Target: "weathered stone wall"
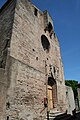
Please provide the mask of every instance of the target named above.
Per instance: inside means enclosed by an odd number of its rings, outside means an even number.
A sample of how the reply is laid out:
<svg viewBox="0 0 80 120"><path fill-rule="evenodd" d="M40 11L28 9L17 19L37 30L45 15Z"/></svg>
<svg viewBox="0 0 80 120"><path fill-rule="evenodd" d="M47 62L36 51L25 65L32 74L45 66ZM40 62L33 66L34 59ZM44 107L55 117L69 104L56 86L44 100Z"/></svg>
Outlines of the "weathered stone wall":
<svg viewBox="0 0 80 120"><path fill-rule="evenodd" d="M9 118L13 120L13 119L17 120L18 119L23 120L21 119L26 120L24 119L28 120L35 119L33 120L37 119L41 119L42 115L44 120L44 112L46 116L46 109L41 115L40 113L44 107L43 96L45 96L45 87L44 82L45 78L44 74L34 68L32 68L32 67L25 64L15 59L11 58L11 62L12 61L10 65L11 66L10 69L10 75L11 81L10 86L8 90L7 97L7 103L9 100L10 106L6 111L6 117L9 116Z"/></svg>
<svg viewBox="0 0 80 120"><path fill-rule="evenodd" d="M4 118L5 113L4 110L5 112L5 107L6 95L7 85L7 81L5 73L5 70L1 68L0 69L0 120L3 120Z"/></svg>
<svg viewBox="0 0 80 120"><path fill-rule="evenodd" d="M78 102L79 105L79 109L80 107L80 88L77 88L78 96L78 100L79 104Z"/></svg>
<svg viewBox="0 0 80 120"><path fill-rule="evenodd" d="M65 111L67 103L66 105L66 96L65 98L66 94L66 90L64 78L64 72L62 60L61 55L59 42L57 36L56 38L56 34L55 33L54 40L54 44L53 42L54 46L55 53L54 56L54 64L57 70L57 79L56 77L57 85L57 91L58 105L58 110L63 111L61 112Z"/></svg>
<svg viewBox="0 0 80 120"><path fill-rule="evenodd" d="M46 116L46 109L41 113L40 113L44 107L44 96L46 96L46 92L45 75L44 73L45 69L45 64L42 58L40 57L42 56L40 52L41 46L40 47L39 42L41 45L41 33L40 29L42 29L40 25L41 24L38 19L31 11L32 8L28 6L30 8L27 8L27 3L23 1L17 1L17 5L16 5L14 21L12 35L11 40L10 53L12 64L9 66L11 66L10 81L10 86L8 90L7 97L8 95L7 100L9 100L10 106L6 113L6 118L8 115L10 119L13 119L18 120L16 119L25 120L25 119L32 120L30 119L37 120L42 119L44 120ZM29 3L28 4L29 6ZM43 48L42 49L43 51Z"/></svg>
<svg viewBox="0 0 80 120"><path fill-rule="evenodd" d="M75 103L73 91L71 87L67 86L66 87L66 94L67 106L67 113L72 115L72 112L75 108Z"/></svg>
<svg viewBox="0 0 80 120"><path fill-rule="evenodd" d="M5 4L0 10L0 120L4 120L5 116L6 100L6 96L9 80L8 82L8 78L6 70L7 70L6 68L6 64L8 52L8 48L10 47L10 42L12 30L12 27L14 15L14 11L15 1L14 2L12 1L8 4L9 5L5 7Z"/></svg>
<svg viewBox="0 0 80 120"><path fill-rule="evenodd" d="M0 68L5 68L7 55L8 50L7 50L9 46L10 48L10 42L12 30L13 21L14 17L15 2L16 1L12 2L14 1L12 0L11 1L8 5L8 6L3 9L3 7L0 11L0 24L1 22L0 27Z"/></svg>
<svg viewBox="0 0 80 120"><path fill-rule="evenodd" d="M49 21L53 26L53 22L51 18L47 12L45 13L42 12L31 4L32 3L27 1L29 0L17 0L14 17L13 26L13 30L12 27L12 21L6 28L10 26L11 30L9 35L11 35L11 40L10 38L11 43L9 45L9 53L7 57L6 70L7 79L8 89L6 97L6 114L5 119L16 120L44 120L46 117L47 109L48 108L44 109L44 96L48 97L47 95L47 91L48 77L52 77L55 79L57 88L57 98L56 102L57 102L56 110L62 111L62 112L66 110L65 103L66 96L65 94L65 90L64 77L63 68L60 51L60 48L58 40L54 33L54 28L50 31L46 25L47 25ZM11 13L11 15L6 15L9 16L13 15L13 11L9 12L11 11L13 7L8 7L8 9L10 9L7 13L7 14ZM7 16L7 20L13 20L13 17L9 18ZM11 4L10 4L10 6L15 6ZM6 35L4 33L3 37ZM1 40L3 43L3 39ZM50 27L52 28L51 24ZM46 15L46 20L45 18ZM44 43L45 40L45 45Z"/></svg>

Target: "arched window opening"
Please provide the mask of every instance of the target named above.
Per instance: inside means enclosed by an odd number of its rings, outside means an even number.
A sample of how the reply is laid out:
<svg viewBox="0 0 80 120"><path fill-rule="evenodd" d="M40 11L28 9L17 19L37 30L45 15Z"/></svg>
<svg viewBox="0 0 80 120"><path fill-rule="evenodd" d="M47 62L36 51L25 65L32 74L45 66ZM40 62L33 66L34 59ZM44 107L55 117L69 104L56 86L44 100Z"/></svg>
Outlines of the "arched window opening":
<svg viewBox="0 0 80 120"><path fill-rule="evenodd" d="M48 80L48 85L52 86L56 84L56 81L51 77L49 77Z"/></svg>
<svg viewBox="0 0 80 120"><path fill-rule="evenodd" d="M49 21L48 28L49 34L53 29L53 27L51 23Z"/></svg>
<svg viewBox="0 0 80 120"><path fill-rule="evenodd" d="M48 50L46 51L49 52L50 46L50 44L46 36L44 35L42 35L41 38L41 42L44 50Z"/></svg>
<svg viewBox="0 0 80 120"><path fill-rule="evenodd" d="M53 31L53 27L50 21L44 30L45 32L48 31L49 33L50 39L52 37Z"/></svg>

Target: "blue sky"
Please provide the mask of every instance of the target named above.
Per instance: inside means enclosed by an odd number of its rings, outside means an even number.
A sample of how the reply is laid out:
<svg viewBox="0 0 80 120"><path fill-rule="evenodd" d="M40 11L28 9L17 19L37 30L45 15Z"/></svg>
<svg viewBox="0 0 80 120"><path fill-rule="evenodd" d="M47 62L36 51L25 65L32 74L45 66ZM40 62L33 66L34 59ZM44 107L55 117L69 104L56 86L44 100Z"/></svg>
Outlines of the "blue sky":
<svg viewBox="0 0 80 120"><path fill-rule="evenodd" d="M61 48L61 52L64 66L65 79L74 80L78 80L80 83L80 0L32 0L32 1L37 7L43 11L47 9L52 17L53 19L54 25L54 29L59 40ZM0 6L1 8L2 4L7 0L0 0Z"/></svg>

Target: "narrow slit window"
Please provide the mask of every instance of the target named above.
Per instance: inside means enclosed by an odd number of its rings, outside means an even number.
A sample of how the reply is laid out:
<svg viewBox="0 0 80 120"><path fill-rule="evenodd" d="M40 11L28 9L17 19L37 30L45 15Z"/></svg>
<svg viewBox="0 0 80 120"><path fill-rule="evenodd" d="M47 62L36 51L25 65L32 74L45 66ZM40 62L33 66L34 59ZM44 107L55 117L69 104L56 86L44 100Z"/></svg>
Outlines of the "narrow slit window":
<svg viewBox="0 0 80 120"><path fill-rule="evenodd" d="M34 15L37 16L38 15L38 11L35 7L34 11Z"/></svg>
<svg viewBox="0 0 80 120"><path fill-rule="evenodd" d="M7 116L7 120L9 120L9 116Z"/></svg>

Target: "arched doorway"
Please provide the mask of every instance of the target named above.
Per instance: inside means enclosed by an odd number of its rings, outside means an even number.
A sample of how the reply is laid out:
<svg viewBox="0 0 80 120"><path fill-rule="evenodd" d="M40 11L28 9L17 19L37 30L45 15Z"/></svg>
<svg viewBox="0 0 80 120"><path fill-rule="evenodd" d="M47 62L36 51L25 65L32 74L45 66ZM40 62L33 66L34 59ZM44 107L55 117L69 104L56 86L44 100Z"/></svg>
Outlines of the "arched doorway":
<svg viewBox="0 0 80 120"><path fill-rule="evenodd" d="M57 87L56 82L53 77L48 77L48 110L52 109L57 107Z"/></svg>

